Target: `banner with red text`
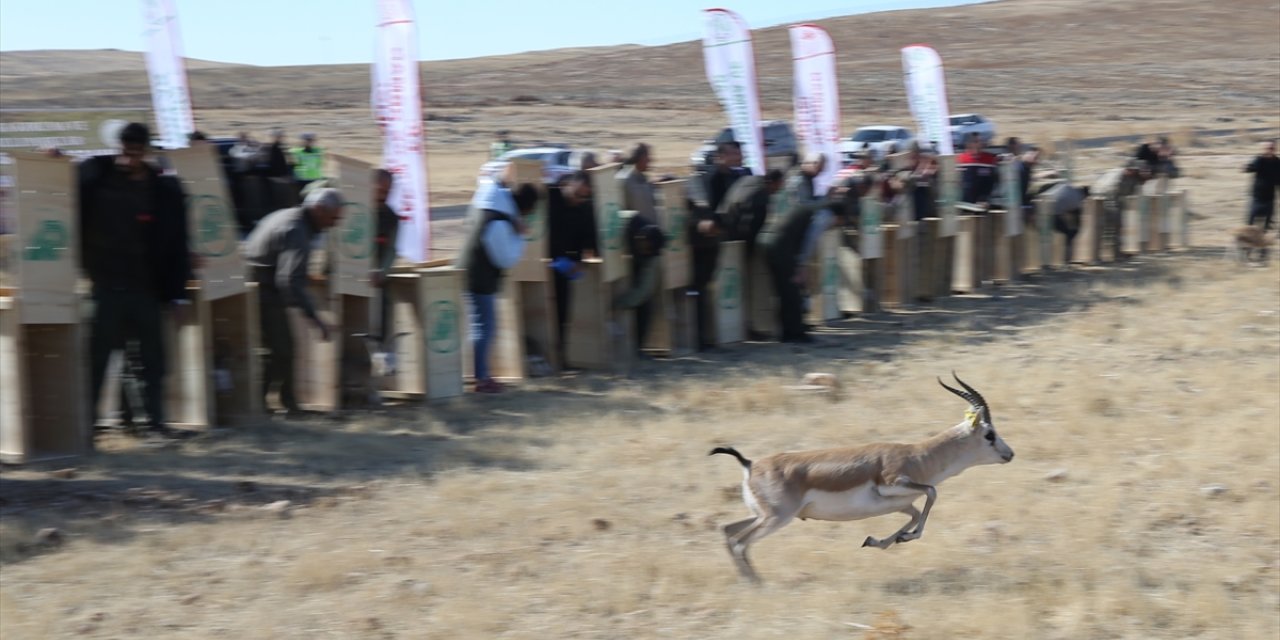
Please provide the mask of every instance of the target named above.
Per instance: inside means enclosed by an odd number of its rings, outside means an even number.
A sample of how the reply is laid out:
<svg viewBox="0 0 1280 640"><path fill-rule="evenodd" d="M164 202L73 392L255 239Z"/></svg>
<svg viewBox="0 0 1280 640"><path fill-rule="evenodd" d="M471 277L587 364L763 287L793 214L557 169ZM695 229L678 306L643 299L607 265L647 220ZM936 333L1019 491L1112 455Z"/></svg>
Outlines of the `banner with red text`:
<svg viewBox="0 0 1280 640"><path fill-rule="evenodd" d="M834 44L826 30L816 25L806 24L789 27L794 69L794 102L796 133L806 152L821 152L826 158L825 170L815 179L815 191L817 195L825 194L841 166L839 150L840 118L839 94Z"/></svg>
<svg viewBox="0 0 1280 640"><path fill-rule="evenodd" d="M399 255L412 262L426 262L430 253L430 225L427 172L423 148L422 106L418 57L416 47L416 27L410 0L378 0L379 16L376 51L372 80L372 103L375 116L383 136L383 166L396 176L388 201L401 220L396 250Z"/></svg>

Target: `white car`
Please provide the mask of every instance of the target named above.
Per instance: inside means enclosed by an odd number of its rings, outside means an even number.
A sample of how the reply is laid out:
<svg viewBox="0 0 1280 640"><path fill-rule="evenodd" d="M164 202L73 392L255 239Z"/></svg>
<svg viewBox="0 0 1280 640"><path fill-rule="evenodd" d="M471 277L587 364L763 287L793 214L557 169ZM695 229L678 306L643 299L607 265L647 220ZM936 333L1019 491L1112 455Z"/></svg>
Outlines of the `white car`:
<svg viewBox="0 0 1280 640"><path fill-rule="evenodd" d="M542 161L543 165L543 183L549 185L554 184L566 175L572 174L575 170L570 164L570 158L573 150L561 147L538 147L509 151L498 158L485 163L480 169L478 179L478 184L490 181L493 176L501 172L507 165L511 159L519 158Z"/></svg>
<svg viewBox="0 0 1280 640"><path fill-rule="evenodd" d="M839 147L842 158L846 165L851 163L866 150L871 152L874 158L881 158L891 149L895 152L900 152L908 150L914 141L914 133L905 127L897 126L878 125L862 127L856 130L853 135L841 141Z"/></svg>
<svg viewBox="0 0 1280 640"><path fill-rule="evenodd" d="M962 148L965 141L971 133L976 133L980 136L984 146L989 146L995 138L994 124L989 120L978 114L958 114L950 116L950 128L953 144L956 148L957 154Z"/></svg>

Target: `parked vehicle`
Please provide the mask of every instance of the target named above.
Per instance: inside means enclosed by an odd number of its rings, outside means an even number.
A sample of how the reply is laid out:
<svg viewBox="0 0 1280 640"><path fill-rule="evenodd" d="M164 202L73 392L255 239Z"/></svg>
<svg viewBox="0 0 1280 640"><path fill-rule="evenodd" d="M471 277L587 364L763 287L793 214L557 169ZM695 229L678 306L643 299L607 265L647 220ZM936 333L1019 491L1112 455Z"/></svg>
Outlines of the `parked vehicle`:
<svg viewBox="0 0 1280 640"><path fill-rule="evenodd" d="M852 164L865 150L871 152L874 158L879 158L892 149L896 152L906 151L914 140L914 135L911 130L901 126L881 125L860 127L849 137L841 141L839 148L844 164Z"/></svg>
<svg viewBox="0 0 1280 640"><path fill-rule="evenodd" d="M786 168L793 166L798 162L798 141L788 121L779 120L767 122L762 126L766 159L766 164L771 166L782 165ZM697 174L705 173L714 163L714 155L718 144L735 140L732 128L725 127L715 138L705 140L690 156L690 163Z"/></svg>
<svg viewBox="0 0 1280 640"><path fill-rule="evenodd" d="M967 138L971 133L976 133L980 136L984 146L990 146L995 136L995 128L993 122L978 114L959 114L950 116L950 128L953 144L958 148L962 146Z"/></svg>
<svg viewBox="0 0 1280 640"><path fill-rule="evenodd" d="M478 183L486 182L503 170L512 159L520 158L541 161L543 165L543 183L549 185L554 184L564 176L573 173L574 170L570 164L570 158L574 150L566 147L554 146L544 146L531 148L513 150L504 154L497 159L485 163L479 170Z"/></svg>

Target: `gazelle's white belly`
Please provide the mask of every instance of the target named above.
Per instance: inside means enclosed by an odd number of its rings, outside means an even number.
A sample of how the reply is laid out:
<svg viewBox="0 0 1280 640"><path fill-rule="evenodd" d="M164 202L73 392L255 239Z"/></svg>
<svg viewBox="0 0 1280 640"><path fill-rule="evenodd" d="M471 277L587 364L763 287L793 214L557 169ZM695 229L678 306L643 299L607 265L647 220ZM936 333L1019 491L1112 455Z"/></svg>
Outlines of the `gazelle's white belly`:
<svg viewBox="0 0 1280 640"><path fill-rule="evenodd" d="M798 518L836 521L848 521L874 517L900 511L920 497L919 493L897 496L883 496L877 491L874 483L869 483L841 492L834 492L811 489L806 492L803 498L803 506L797 516Z"/></svg>

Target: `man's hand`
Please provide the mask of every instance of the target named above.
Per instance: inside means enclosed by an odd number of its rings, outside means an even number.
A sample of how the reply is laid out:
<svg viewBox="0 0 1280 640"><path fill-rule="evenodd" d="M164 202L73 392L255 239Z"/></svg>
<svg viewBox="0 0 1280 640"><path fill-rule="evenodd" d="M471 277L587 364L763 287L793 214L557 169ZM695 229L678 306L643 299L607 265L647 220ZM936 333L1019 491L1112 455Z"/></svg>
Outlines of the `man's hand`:
<svg viewBox="0 0 1280 640"><path fill-rule="evenodd" d="M330 328L323 320L316 318L313 323L315 327L321 334L321 341L326 342L330 341Z"/></svg>
<svg viewBox="0 0 1280 640"><path fill-rule="evenodd" d="M701 220L697 226L697 231L701 234L710 237L716 237L719 233L718 227L713 220Z"/></svg>

